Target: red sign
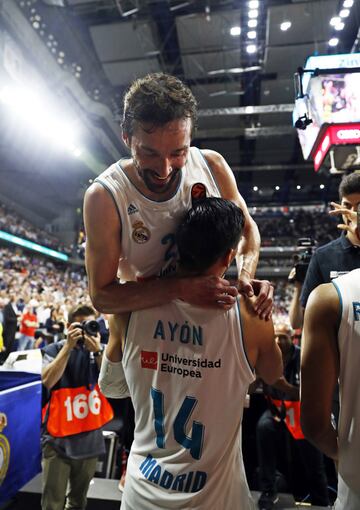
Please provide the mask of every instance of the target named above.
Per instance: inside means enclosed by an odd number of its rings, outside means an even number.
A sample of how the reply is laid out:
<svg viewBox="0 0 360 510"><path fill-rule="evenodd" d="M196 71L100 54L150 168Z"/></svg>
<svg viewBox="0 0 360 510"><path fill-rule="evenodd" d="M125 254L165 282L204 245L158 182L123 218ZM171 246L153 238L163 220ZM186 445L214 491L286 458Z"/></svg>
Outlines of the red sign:
<svg viewBox="0 0 360 510"><path fill-rule="evenodd" d="M158 364L158 353L156 352L145 351L141 351L141 367L150 369L157 370Z"/></svg>
<svg viewBox="0 0 360 510"><path fill-rule="evenodd" d="M322 164L331 146L336 145L360 145L360 123L350 123L346 124L337 124L329 125L322 133L318 142L314 146L312 153L315 171L318 171Z"/></svg>

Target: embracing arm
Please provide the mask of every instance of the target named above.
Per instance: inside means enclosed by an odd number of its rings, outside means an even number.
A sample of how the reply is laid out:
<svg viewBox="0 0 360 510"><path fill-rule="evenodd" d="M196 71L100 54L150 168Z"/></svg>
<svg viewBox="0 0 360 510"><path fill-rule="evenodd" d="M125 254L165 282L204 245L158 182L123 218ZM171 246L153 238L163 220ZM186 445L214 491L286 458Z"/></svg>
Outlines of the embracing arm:
<svg viewBox="0 0 360 510"><path fill-rule="evenodd" d="M339 372L339 356L337 348L337 324L339 316L339 301L336 290L332 284L323 284L316 288L310 295L305 312L302 344L301 367L301 425L306 438L332 459L337 459L337 434L332 425L331 418L333 393L337 383Z"/></svg>
<svg viewBox="0 0 360 510"><path fill-rule="evenodd" d="M237 290L225 280L212 276L191 278L164 278L151 280L143 282L127 282L120 285L116 279L119 260L121 253L121 228L120 219L114 203L109 193L99 183L95 183L86 191L84 203L84 219L86 234L86 245L85 258L89 284L89 291L91 299L96 309L104 313L117 314L161 305L178 298L190 303L226 309L233 305Z"/></svg>
<svg viewBox="0 0 360 510"><path fill-rule="evenodd" d="M273 300L273 288L268 281L253 280L255 274L259 256L260 246L260 236L258 228L251 216L244 200L238 191L235 178L231 169L225 160L219 153L209 150L204 150L203 153L213 173L223 198L230 200L241 208L245 217L245 222L242 239L240 243L237 258L237 266L242 268L239 275L239 291L244 294L250 297L255 293L254 309L261 318L269 318L271 313Z"/></svg>

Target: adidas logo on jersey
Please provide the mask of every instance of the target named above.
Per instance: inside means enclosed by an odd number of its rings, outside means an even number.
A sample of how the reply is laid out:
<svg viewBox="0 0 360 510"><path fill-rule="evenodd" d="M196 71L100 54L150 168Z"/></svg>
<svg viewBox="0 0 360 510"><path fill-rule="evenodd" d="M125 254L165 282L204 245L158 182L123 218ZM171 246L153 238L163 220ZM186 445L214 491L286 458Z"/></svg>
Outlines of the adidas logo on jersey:
<svg viewBox="0 0 360 510"><path fill-rule="evenodd" d="M127 209L128 214L131 215L137 212L138 212L138 210L136 206L132 204L130 204Z"/></svg>

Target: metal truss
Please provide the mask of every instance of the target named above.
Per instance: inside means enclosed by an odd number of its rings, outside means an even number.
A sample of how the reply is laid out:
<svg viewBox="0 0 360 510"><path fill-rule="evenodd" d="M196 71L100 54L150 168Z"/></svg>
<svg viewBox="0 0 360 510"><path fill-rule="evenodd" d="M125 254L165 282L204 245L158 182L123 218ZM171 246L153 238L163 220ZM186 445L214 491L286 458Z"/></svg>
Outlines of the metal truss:
<svg viewBox="0 0 360 510"><path fill-rule="evenodd" d="M288 113L294 111L294 104L293 103L289 104L281 104L265 105L253 106L233 107L223 108L205 109L199 110L198 117L220 116L237 115L252 115L274 113Z"/></svg>

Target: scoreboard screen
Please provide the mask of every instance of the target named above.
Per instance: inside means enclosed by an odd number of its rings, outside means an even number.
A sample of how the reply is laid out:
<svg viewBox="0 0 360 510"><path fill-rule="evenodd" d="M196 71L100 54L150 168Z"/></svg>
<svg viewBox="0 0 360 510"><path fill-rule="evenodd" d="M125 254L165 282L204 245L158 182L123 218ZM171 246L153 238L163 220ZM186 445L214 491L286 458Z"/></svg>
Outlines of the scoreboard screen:
<svg viewBox="0 0 360 510"><path fill-rule="evenodd" d="M312 123L303 130L297 130L304 158L308 159L314 153L326 124L360 123L360 72L353 72L352 68L360 67L360 54L349 54L347 55L330 55L309 57L303 70L314 70L314 74L309 72L303 75L303 89L305 96L304 100ZM295 107L294 114L294 122L299 114ZM336 69L336 73L330 72ZM317 74L315 70L321 71Z"/></svg>

